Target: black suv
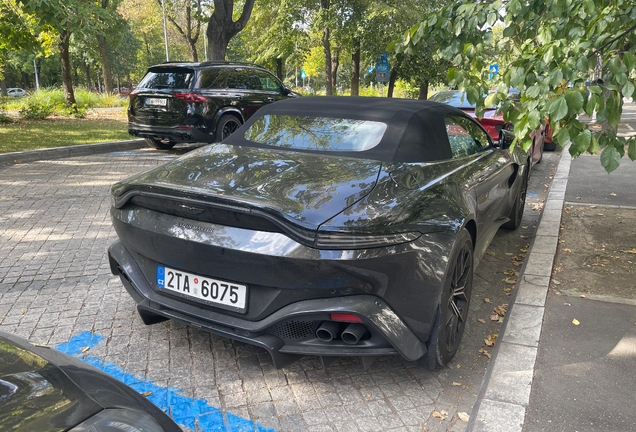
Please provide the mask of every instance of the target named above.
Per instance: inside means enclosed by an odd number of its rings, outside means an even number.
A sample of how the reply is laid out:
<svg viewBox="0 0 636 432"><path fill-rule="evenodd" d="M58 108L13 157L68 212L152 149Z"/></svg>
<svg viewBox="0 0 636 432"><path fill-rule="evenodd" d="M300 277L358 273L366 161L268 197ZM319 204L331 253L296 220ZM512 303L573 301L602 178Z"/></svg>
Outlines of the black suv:
<svg viewBox="0 0 636 432"><path fill-rule="evenodd" d="M271 73L265 68L252 64L228 62L203 62L201 63L165 63L150 67L144 77L131 94L128 112L129 126L129 133L134 136L143 137L149 146L158 149L169 149L179 142L214 142L223 140L233 132L263 105L285 98L298 96L285 86Z"/></svg>

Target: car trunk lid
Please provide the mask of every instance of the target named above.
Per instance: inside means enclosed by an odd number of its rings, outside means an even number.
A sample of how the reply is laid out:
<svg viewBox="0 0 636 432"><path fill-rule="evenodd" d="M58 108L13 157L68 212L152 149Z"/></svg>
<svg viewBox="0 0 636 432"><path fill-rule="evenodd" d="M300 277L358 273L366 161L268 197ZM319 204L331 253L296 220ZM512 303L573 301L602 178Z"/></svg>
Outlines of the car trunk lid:
<svg viewBox="0 0 636 432"><path fill-rule="evenodd" d="M375 185L382 165L380 161L329 156L306 152L294 152L217 144L205 147L151 171L136 176L115 185L112 193L120 195L131 189L150 191L175 197L190 197L216 203L254 209L284 218L306 229L315 230L319 225L369 194Z"/></svg>

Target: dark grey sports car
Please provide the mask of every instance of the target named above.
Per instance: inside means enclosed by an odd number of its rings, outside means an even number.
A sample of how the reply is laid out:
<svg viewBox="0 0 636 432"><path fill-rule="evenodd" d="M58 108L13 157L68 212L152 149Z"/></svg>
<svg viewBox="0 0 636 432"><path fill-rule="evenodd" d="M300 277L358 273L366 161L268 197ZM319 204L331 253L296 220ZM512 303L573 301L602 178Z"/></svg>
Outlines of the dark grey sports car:
<svg viewBox="0 0 636 432"><path fill-rule="evenodd" d="M411 361L420 359L430 368L448 363L460 344L469 306L474 269L499 227L517 228L523 213L529 168L528 154L517 148L511 153L494 142L477 122L457 108L425 101L351 97L315 97L285 100L264 107L223 143L203 147L160 167L119 182L112 187L112 221L120 240L109 248L110 264L138 305L139 314L147 325L170 318L268 350L278 368L302 355L318 355L327 363L335 356L362 356L365 366L373 356L398 354Z"/></svg>

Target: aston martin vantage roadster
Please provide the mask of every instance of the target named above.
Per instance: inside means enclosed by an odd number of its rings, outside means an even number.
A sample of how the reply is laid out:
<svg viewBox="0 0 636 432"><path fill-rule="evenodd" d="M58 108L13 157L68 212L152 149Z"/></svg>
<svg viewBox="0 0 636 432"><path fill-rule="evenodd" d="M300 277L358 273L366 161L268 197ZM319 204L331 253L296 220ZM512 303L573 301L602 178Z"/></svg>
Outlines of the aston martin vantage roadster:
<svg viewBox="0 0 636 432"><path fill-rule="evenodd" d="M119 240L109 248L110 264L136 302L139 314L146 324L172 319L267 350L278 368L304 355L319 355L326 365L336 356L360 356L366 366L377 355L398 355L432 368L448 363L458 349L466 322L475 268L499 227L515 229L522 219L530 164L528 154L517 147L510 150L510 139L504 130L501 140L493 141L480 124L459 109L434 102L362 97L309 97L280 101L262 108L224 142L202 147L155 169L131 177L112 186L112 220Z"/></svg>

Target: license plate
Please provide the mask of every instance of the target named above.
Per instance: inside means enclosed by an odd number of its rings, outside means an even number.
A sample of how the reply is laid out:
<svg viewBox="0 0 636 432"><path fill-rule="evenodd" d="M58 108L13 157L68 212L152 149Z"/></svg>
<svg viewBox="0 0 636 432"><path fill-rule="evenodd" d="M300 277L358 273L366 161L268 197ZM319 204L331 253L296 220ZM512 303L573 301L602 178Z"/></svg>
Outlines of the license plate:
<svg viewBox="0 0 636 432"><path fill-rule="evenodd" d="M146 98L145 101L146 105L151 106L167 106L167 99L163 98Z"/></svg>
<svg viewBox="0 0 636 432"><path fill-rule="evenodd" d="M220 280L204 277L159 265L158 264L156 272L156 284L161 288L178 293L184 296L213 303L220 308L227 309L239 312L246 312L247 286Z"/></svg>

